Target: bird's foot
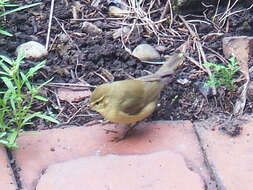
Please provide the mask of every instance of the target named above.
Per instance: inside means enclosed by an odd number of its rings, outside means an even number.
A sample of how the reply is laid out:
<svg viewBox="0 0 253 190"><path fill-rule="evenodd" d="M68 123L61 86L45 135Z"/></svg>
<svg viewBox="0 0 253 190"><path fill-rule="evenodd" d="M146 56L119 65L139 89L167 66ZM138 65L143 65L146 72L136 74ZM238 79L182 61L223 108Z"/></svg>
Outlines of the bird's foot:
<svg viewBox="0 0 253 190"><path fill-rule="evenodd" d="M127 127L129 127L126 132L119 137L115 137L112 141L112 142L116 142L116 143L120 141L125 139L126 137L130 135L133 130L138 124L138 122L136 123L131 126L131 125Z"/></svg>
<svg viewBox="0 0 253 190"><path fill-rule="evenodd" d="M103 128L103 130L107 133L105 134L114 133L118 133L118 132L114 130L106 129Z"/></svg>

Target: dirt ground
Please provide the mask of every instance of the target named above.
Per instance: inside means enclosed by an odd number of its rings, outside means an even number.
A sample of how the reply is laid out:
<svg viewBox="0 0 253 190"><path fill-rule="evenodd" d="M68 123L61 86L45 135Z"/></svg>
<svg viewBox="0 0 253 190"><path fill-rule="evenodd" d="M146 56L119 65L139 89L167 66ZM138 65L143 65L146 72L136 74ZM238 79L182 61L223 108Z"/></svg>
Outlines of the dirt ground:
<svg viewBox="0 0 253 190"><path fill-rule="evenodd" d="M101 5L95 8L87 1L79 1L80 5L71 0L67 1L55 1L54 13L51 30L50 49L47 59L46 67L42 69L34 79L34 82L42 82L54 76L53 83L75 83L89 84L94 86L104 83L103 76L105 70L113 76L115 81L135 77L147 75L147 71L152 72L156 71L159 66L141 62L127 53L122 44L121 39L113 39L112 34L114 29L120 28L121 20L108 19L113 17L108 14L108 5L101 0ZM236 135L241 131L237 126L238 120L232 116L232 111L237 95L237 91L231 93L221 88L216 96L212 96L209 88L204 85L208 75L202 71L194 64L187 59L172 77L170 84L166 86L162 93L156 111L147 120L186 120L196 121L211 118L216 118L215 123L220 124L221 128L231 135ZM161 32L167 33L167 37L162 35L159 41L156 35L149 32L144 26L140 33L130 37L126 43L127 47L133 50L139 43L149 43L155 47L159 44L165 48L160 52L162 56L170 54L187 40L193 40L178 15L186 15L184 20L202 20L193 23L208 59L217 63L222 63L214 52L218 53L224 57L222 50L222 38L226 36L253 36L253 10L242 11L229 17L223 28L214 22L209 22L216 10L216 4L209 3L209 6L199 5L191 5L190 12L188 7L174 13L173 23L169 29L169 20L162 23ZM46 0L39 6L6 16L6 29L14 35L14 37L0 37L0 53L14 58L16 46L33 39L45 45L50 11L50 0ZM56 102L57 87L46 86L44 94L51 100L46 104L35 104L33 108L57 115L62 124L75 114L78 109L87 105L87 100L70 103L64 101ZM69 124L80 126L99 117L84 109L72 118ZM85 19L102 29L102 34L90 34L83 31L81 26ZM159 20L166 2L153 4L152 10L159 10L150 15L153 21ZM25 130L34 130L55 127L40 120L36 120L37 125ZM236 5L231 12L247 8L251 3L246 1L244 5ZM204 40L204 36L211 33L223 33L223 35ZM246 102L245 113L252 113L252 102ZM192 47L189 51L192 58L198 59L197 50ZM34 65L37 61L27 61L22 69L27 69L30 65ZM79 20L73 21L73 7L77 8L77 16ZM218 13L224 13L227 4L219 6ZM143 9L147 11L149 5L148 0ZM172 30L180 35L173 35L168 32ZM129 19L125 22L131 23L134 19ZM170 13L168 11L164 17L169 17ZM25 1L17 1L22 5ZM28 1L32 4L37 1ZM249 66L253 64L250 60Z"/></svg>

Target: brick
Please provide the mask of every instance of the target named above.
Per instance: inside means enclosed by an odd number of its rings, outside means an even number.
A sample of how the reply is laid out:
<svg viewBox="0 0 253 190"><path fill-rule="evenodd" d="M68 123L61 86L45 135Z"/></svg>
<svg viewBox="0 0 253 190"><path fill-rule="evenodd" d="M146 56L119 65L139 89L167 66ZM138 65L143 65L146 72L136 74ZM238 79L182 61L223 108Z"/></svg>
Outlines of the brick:
<svg viewBox="0 0 253 190"><path fill-rule="evenodd" d="M253 186L253 182L252 178L253 174L253 128L253 122L252 119L249 123L242 125L242 134L236 137L231 137L217 130L215 131L205 130L202 128L198 128L198 132L200 136L203 147L207 155L207 157L210 167L213 172L218 184L221 189L236 190L240 189L247 190L251 190Z"/></svg>
<svg viewBox="0 0 253 190"><path fill-rule="evenodd" d="M20 174L23 186L29 190L34 188L38 182L39 179L42 172L50 165L75 159L87 156L101 156L110 154L125 155L148 154L163 151L171 151L181 155L186 164L187 168L201 176L203 183L208 183L208 178L203 161L202 154L196 137L191 122L187 121L168 122L164 121L159 121L161 122L142 123L137 127L129 137L117 143L111 141L114 137L119 136L124 131L124 127L115 125L108 125L104 126L98 125L78 127L70 127L63 129L44 130L36 133L32 132L24 132L18 139L18 143L21 149L14 151L14 156L19 167L22 169ZM104 128L118 131L118 133L109 132L107 135Z"/></svg>
<svg viewBox="0 0 253 190"><path fill-rule="evenodd" d="M50 166L41 177L36 189L37 190L53 189L58 190L66 189L71 190L83 189L96 190L142 190L164 190L168 189L179 190L187 189L202 190L204 189L203 182L198 174L189 170L183 158L180 154L169 151L165 151L148 154L144 154L124 156L113 155L84 157L77 160L73 160L62 163L55 164Z"/></svg>
<svg viewBox="0 0 253 190"><path fill-rule="evenodd" d="M17 187L15 182L13 173L8 161L8 156L7 158L6 150L2 147L0 145L0 166L1 164L0 171L0 189L7 190L15 190Z"/></svg>

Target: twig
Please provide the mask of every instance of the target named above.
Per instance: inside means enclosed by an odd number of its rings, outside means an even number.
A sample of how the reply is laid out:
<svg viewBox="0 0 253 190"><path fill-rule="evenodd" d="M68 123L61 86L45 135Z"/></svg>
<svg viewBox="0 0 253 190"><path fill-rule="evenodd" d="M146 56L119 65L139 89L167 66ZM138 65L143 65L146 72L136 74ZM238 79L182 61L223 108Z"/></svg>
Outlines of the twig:
<svg viewBox="0 0 253 190"><path fill-rule="evenodd" d="M48 29L46 41L46 50L48 50L50 36L52 21L54 6L54 0L51 0L51 5L49 19Z"/></svg>
<svg viewBox="0 0 253 190"><path fill-rule="evenodd" d="M208 62L207 61L206 56L203 50L203 48L201 44L198 36L196 32L195 33L186 21L180 14L179 17L182 21L189 31L195 42L198 52L199 58L199 62L202 68L204 66L205 70L206 68L206 72L207 72L209 77L213 76L212 75L211 71L210 71L209 67L206 67L203 65L202 65L200 57L202 57L204 63ZM212 91L213 95L216 95L217 92L215 87L212 87Z"/></svg>
<svg viewBox="0 0 253 190"><path fill-rule="evenodd" d="M201 64L193 58L188 56L185 57L197 66L202 70L205 72L207 72L206 69L201 65L203 64Z"/></svg>
<svg viewBox="0 0 253 190"><path fill-rule="evenodd" d="M71 120L75 118L75 117L81 110L86 111L88 108L87 103L82 106L70 117L69 118L65 123L65 124L68 123L66 124L70 123ZM85 107L87 108L84 108Z"/></svg>
<svg viewBox="0 0 253 190"><path fill-rule="evenodd" d="M80 89L95 88L95 86L87 84L86 85L84 84L80 84L64 83L49 83L44 86L58 87L67 88L71 88L75 87L75 89L78 87L80 87Z"/></svg>
<svg viewBox="0 0 253 190"><path fill-rule="evenodd" d="M79 47L75 44L70 36L66 31L62 25L55 16L54 18L59 25L63 31L68 37L72 44L75 46L78 51L80 51Z"/></svg>
<svg viewBox="0 0 253 190"><path fill-rule="evenodd" d="M100 74L96 72L93 73L98 76L107 83L109 82L105 77Z"/></svg>
<svg viewBox="0 0 253 190"><path fill-rule="evenodd" d="M167 0L166 4L160 17L160 20L164 18L168 11L170 4L170 0Z"/></svg>
<svg viewBox="0 0 253 190"><path fill-rule="evenodd" d="M136 25L137 19L135 19L129 32L125 40L128 41L129 38L132 33L133 32ZM121 34L122 34L122 33L121 32Z"/></svg>
<svg viewBox="0 0 253 190"><path fill-rule="evenodd" d="M226 60L228 59L226 59L216 51L206 46L204 46L202 47L210 51L216 55L221 61L227 64L228 64L230 63Z"/></svg>
<svg viewBox="0 0 253 190"><path fill-rule="evenodd" d="M111 22L113 23L121 25L130 26L132 26L133 24L134 23L130 23L118 22ZM166 18L153 22L153 24L159 24L166 21L168 19ZM148 23L136 23L135 25L138 26L147 26L150 24ZM131 18L136 18L134 17L133 17Z"/></svg>

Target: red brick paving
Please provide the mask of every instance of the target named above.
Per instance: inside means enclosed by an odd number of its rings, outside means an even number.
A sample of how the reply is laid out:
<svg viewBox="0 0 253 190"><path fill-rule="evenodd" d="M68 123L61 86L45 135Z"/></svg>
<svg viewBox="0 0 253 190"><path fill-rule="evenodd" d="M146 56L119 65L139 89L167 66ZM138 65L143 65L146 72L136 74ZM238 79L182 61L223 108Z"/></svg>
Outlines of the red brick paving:
<svg viewBox="0 0 253 190"><path fill-rule="evenodd" d="M0 189L3 190L14 190L16 189L16 185L11 168L9 164L6 152L4 148L2 147L0 147Z"/></svg>
<svg viewBox="0 0 253 190"><path fill-rule="evenodd" d="M36 190L43 190L47 189L60 190L65 189L69 190L71 189L76 190L80 189L97 190L109 189L112 190L170 190L175 189L182 190L186 189L199 190L205 189L203 182L198 174L188 169L183 157L179 154L171 151L164 151L149 154L121 156L115 155L83 157L79 159L52 165L48 168L44 175L42 175L38 184Z"/></svg>
<svg viewBox="0 0 253 190"><path fill-rule="evenodd" d="M240 190L238 189L247 190L253 190L253 122L251 122L242 126L242 134L236 137L230 137L227 135L223 134L217 130L215 131L199 130L202 143L205 150L208 158L210 162L213 166L213 170L215 173L220 186L222 188L229 190Z"/></svg>
<svg viewBox="0 0 253 190"><path fill-rule="evenodd" d="M13 152L17 165L21 168L20 175L22 183L24 189L31 190L49 190L66 189L70 190L83 189L119 189L123 190L128 189L160 189L172 189L176 190L187 189L192 189L196 190L201 189L216 190L236 190L240 189L247 190L251 190L253 185L252 175L253 177L253 121L251 120L248 124L242 125L243 130L241 135L237 137L230 137L217 131L212 131L197 127L200 138L200 144L199 144L192 125L190 121L141 123L130 137L118 143L110 142L115 136L119 136L124 131L124 127L115 127L112 125L103 127L99 125L87 127L71 127L63 129L55 129L38 132L25 132L19 137L18 142L20 149ZM4 149L0 147L0 189L13 190L17 188L12 176L12 171L9 166L6 153ZM112 133L106 134L103 128L112 129L119 132L118 134ZM203 160L204 154L209 167L207 170ZM209 174L217 180L215 181L209 181ZM201 144L204 152L201 151ZM218 184L217 189L214 183Z"/></svg>
<svg viewBox="0 0 253 190"><path fill-rule="evenodd" d="M208 180L200 149L191 124L192 123L186 121L184 122L163 122L143 123L135 130L131 136L124 140L117 143L111 141L115 136L119 136L119 134L112 133L106 134L103 128L99 125L91 127L76 127L61 129L46 130L35 134L28 132L18 138L18 142L20 149L14 152L17 164L22 168L20 175L22 179L24 187L29 190L34 188L38 182L41 186L41 181L38 181L42 170L57 163L94 155L102 159L101 155L114 154L124 157L127 155L146 154L147 156L152 153L163 151L167 151L174 152L176 156L180 155L185 162L184 167L187 166L188 170L195 176L197 174L201 177L203 181L208 181ZM189 173L183 172L181 177L186 179ZM114 130L123 131L121 126ZM174 165L174 161L167 160Z"/></svg>

